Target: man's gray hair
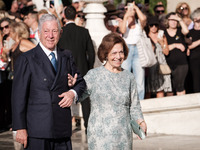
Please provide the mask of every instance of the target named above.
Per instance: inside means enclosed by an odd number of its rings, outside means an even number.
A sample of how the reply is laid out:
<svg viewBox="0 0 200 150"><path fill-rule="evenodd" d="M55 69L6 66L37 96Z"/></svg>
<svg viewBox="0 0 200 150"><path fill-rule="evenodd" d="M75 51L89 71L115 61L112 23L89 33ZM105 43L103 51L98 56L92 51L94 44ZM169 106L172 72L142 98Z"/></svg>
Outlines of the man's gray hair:
<svg viewBox="0 0 200 150"><path fill-rule="evenodd" d="M61 26L59 21L57 17L53 15L49 14L46 14L42 15L42 16L39 20L38 26L39 32L41 32L43 23L47 21L54 21L55 20L58 24L59 33L61 30Z"/></svg>

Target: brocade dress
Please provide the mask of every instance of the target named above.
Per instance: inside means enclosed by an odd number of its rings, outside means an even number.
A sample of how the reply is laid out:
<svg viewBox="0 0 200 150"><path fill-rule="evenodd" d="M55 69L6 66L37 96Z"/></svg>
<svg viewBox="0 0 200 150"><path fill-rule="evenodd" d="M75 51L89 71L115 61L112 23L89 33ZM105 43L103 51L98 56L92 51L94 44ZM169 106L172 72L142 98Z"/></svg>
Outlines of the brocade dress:
<svg viewBox="0 0 200 150"><path fill-rule="evenodd" d="M90 70L84 77L87 85L87 88L83 95L81 99L83 99L90 95L91 105L91 111L88 124L87 136L88 140L88 146L89 150L132 150L132 130L130 124L130 119L133 118L136 120L143 119L143 115L141 109L140 102L138 99L135 79L133 74L126 70L119 73L113 73L108 70L103 66Z"/></svg>

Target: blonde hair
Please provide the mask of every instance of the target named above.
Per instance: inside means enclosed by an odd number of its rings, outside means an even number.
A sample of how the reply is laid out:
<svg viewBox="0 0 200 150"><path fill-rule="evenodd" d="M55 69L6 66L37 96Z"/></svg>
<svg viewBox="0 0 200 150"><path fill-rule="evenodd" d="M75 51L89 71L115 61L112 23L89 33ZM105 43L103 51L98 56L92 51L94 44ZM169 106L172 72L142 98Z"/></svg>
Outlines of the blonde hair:
<svg viewBox="0 0 200 150"><path fill-rule="evenodd" d="M17 35L20 40L23 39L28 39L29 37L29 30L26 24L22 22L12 22L10 25L10 27L13 33Z"/></svg>
<svg viewBox="0 0 200 150"><path fill-rule="evenodd" d="M188 13L187 17L190 17L191 11L190 6L185 2L181 2L177 4L175 12L182 16L181 12L180 11L181 6L185 4L186 5L188 9Z"/></svg>
<svg viewBox="0 0 200 150"><path fill-rule="evenodd" d="M5 10L0 10L0 19L6 18L10 17L9 16L8 12L4 11Z"/></svg>

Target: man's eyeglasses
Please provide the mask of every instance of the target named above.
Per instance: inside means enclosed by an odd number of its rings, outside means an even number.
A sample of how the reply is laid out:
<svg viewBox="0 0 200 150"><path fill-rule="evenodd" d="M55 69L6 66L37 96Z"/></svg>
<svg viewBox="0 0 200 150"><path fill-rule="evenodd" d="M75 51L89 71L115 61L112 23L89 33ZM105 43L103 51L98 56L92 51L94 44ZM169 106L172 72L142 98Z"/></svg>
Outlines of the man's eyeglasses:
<svg viewBox="0 0 200 150"><path fill-rule="evenodd" d="M4 27L6 29L10 26L8 25L7 25L3 27L0 27L0 30L3 31Z"/></svg>
<svg viewBox="0 0 200 150"><path fill-rule="evenodd" d="M157 24L151 24L148 26L153 27L153 26L157 27L160 25Z"/></svg>
<svg viewBox="0 0 200 150"><path fill-rule="evenodd" d="M156 13L161 14L159 13L164 13L164 10L156 10Z"/></svg>
<svg viewBox="0 0 200 150"><path fill-rule="evenodd" d="M180 7L180 10L188 10L188 7Z"/></svg>

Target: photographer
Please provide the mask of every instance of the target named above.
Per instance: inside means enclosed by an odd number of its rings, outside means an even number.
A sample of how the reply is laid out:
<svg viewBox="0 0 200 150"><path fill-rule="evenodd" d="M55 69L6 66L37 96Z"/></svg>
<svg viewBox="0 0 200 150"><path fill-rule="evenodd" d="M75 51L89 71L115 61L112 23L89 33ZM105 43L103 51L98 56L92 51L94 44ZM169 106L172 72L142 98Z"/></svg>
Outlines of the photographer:
<svg viewBox="0 0 200 150"><path fill-rule="evenodd" d="M128 3L128 6L126 6L127 9L125 14L123 18L123 21L119 24L119 28L127 45L128 45L129 51L128 58L123 62L122 67L130 71L132 70L135 76L137 84L137 86L139 97L140 100L144 99L144 95L145 91L144 90L144 82L145 74L144 70L141 66L139 61L139 57L137 47L136 45L138 41L140 38L142 31L146 24L146 17L142 12L136 5L135 2L131 2L133 3Z"/></svg>

